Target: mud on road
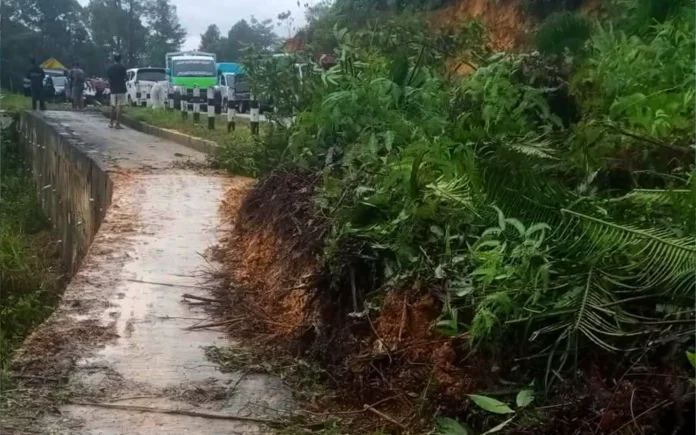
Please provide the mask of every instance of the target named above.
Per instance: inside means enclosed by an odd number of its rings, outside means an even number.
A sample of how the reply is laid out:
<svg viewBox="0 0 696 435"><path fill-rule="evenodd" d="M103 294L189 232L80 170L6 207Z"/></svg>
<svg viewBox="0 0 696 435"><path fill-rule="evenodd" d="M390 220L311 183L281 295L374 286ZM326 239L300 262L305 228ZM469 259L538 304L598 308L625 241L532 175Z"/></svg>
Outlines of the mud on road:
<svg viewBox="0 0 696 435"><path fill-rule="evenodd" d="M13 362L14 385L0 400L2 433L81 434L197 434L266 433L269 428L252 420L272 419L293 406L291 393L277 377L247 373L223 373L205 357L203 346L230 345L224 332L212 328L186 329L212 320L205 307L184 301L183 294L201 297L209 296L217 266L209 254L210 247L216 243L225 224L218 216L219 204L227 189L248 180L177 168L177 164L155 165L149 157L143 168L118 168L110 174L115 187L112 204L79 270L70 283L59 306L52 316L28 338ZM142 149L152 154L149 137L126 130L130 141L141 141ZM83 123L91 120L70 115L74 131L90 131ZM163 411L178 410L184 413L141 412L142 407ZM250 420L221 419L214 416L243 416ZM156 147L167 147L167 143L157 140ZM190 416L196 413L207 414L209 418ZM128 166L137 166L137 154ZM202 157L189 150L188 156ZM109 154L108 146L99 153Z"/></svg>

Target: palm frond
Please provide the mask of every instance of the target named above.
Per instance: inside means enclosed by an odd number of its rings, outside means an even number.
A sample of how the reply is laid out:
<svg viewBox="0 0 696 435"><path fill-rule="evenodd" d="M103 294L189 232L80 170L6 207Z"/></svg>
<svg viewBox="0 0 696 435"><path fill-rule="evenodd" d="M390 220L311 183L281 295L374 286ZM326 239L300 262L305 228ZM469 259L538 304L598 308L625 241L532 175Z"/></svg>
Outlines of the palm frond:
<svg viewBox="0 0 696 435"><path fill-rule="evenodd" d="M696 274L696 239L692 237L680 238L673 237L670 231L657 229L644 229L631 225L622 225L565 209L561 210L570 225L563 229L564 237L576 237L571 248L592 259L596 265L621 256L626 259L624 269L634 272L634 277L643 287L652 289L662 287L675 293L684 293L694 288L694 278Z"/></svg>
<svg viewBox="0 0 696 435"><path fill-rule="evenodd" d="M425 186L426 192L426 197L433 197L450 204L458 208L463 208L477 214L476 210L473 203L470 184L468 179L464 176L448 180L442 175L436 181Z"/></svg>
<svg viewBox="0 0 696 435"><path fill-rule="evenodd" d="M695 193L690 190L682 189L665 190L667 189L635 189L626 195L610 200L612 202L628 201L646 206L671 206L681 208L692 208L693 204L692 200Z"/></svg>

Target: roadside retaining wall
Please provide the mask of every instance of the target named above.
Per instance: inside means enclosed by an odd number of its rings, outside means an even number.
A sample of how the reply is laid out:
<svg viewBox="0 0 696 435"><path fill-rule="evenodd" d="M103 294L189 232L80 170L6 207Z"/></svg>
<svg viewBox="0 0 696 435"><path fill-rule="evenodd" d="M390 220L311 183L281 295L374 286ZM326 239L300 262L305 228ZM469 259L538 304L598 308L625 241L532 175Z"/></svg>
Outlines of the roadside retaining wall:
<svg viewBox="0 0 696 435"><path fill-rule="evenodd" d="M42 209L49 218L60 240L62 260L65 268L71 275L76 272L90 245L104 217L112 197L112 183L105 168L89 156L68 133L61 131L46 121L40 113L26 111L20 117L19 138L24 147L26 160L31 169L32 177L36 184Z"/></svg>

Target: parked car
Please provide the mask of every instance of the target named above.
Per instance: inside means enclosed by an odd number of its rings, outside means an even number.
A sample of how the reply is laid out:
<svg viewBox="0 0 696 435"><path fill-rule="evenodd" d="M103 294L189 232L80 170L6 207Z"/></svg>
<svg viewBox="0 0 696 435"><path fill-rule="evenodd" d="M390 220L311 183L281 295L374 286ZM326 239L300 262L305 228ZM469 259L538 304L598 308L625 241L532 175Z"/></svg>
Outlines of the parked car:
<svg viewBox="0 0 696 435"><path fill-rule="evenodd" d="M134 106L138 105L145 106L150 98L150 90L155 83L166 80L166 75L165 68L155 68L149 67L147 68L135 68L127 70L127 96L128 104Z"/></svg>
<svg viewBox="0 0 696 435"><path fill-rule="evenodd" d="M67 78L64 76L47 76L44 80L44 94L47 100L54 101L65 101L65 87L67 83Z"/></svg>

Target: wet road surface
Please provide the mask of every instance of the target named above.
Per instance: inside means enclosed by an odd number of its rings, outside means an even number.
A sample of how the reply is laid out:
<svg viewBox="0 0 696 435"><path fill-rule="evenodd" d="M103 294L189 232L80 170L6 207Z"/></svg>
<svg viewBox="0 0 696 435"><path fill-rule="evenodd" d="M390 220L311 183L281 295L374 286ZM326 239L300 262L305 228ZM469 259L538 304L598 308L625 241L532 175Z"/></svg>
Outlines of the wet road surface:
<svg viewBox="0 0 696 435"><path fill-rule="evenodd" d="M67 112L48 112L46 117L82 140L84 145L111 167L114 186L113 202L80 269L69 285L58 309L39 330L67 324L99 324L112 332L107 340L76 346L66 358L66 364L74 364L67 387L73 394L72 402L88 402L201 412L218 415L275 418L278 414L270 410L283 410L292 406L291 394L279 379L264 375L234 373L222 374L204 355L204 346L229 344L224 332L209 329L187 330L190 326L213 321L203 306L193 306L181 299L184 293L210 298L209 288L217 284L213 277L217 265L208 253L225 228L218 215L219 205L226 189L244 180L171 167L184 154L188 159L203 160L203 155L182 146L126 129L115 131L107 128L102 115ZM47 413L42 423L46 434L123 435L195 435L266 433L269 429L256 423L68 404L57 407L59 412Z"/></svg>

